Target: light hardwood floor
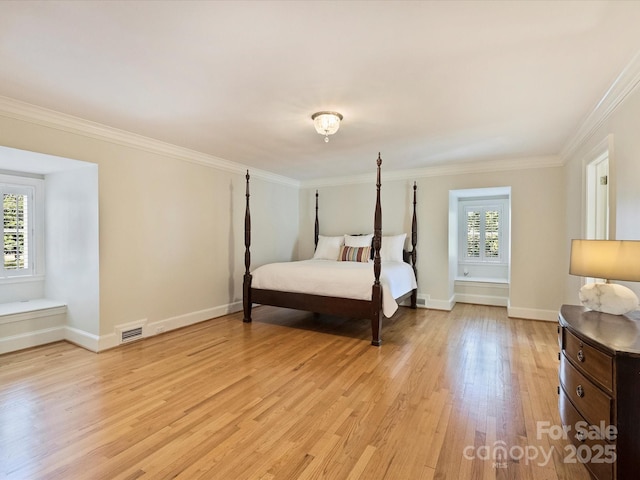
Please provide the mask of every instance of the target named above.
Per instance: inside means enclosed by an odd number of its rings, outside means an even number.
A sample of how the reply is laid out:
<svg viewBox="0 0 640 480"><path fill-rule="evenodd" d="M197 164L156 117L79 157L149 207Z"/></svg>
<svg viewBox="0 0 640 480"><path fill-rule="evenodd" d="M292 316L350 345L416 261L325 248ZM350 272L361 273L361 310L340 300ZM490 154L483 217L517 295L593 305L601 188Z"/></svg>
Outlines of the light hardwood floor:
<svg viewBox="0 0 640 480"><path fill-rule="evenodd" d="M587 479L583 465L564 463L567 441L538 428L538 421L550 426L560 425L557 409L557 335L554 323L509 319L504 308L460 305L451 312L401 309L392 320L383 322L383 347L370 347L369 321L340 319L269 307L255 308L253 324L242 324L241 314L226 316L95 355L64 342L0 356L0 478L15 479L313 479ZM508 452L505 458L492 459L501 446Z"/></svg>

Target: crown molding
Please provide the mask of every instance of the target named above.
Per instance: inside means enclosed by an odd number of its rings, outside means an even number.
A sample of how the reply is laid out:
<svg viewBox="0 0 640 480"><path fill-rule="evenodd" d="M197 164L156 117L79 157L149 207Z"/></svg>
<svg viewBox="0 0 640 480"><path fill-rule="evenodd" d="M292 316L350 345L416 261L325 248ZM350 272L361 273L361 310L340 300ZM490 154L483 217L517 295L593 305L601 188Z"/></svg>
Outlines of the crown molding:
<svg viewBox="0 0 640 480"><path fill-rule="evenodd" d="M557 156L541 156L539 157L529 157L514 159L508 159L434 166L417 169L390 171L385 171L383 162L382 177L384 181L390 181L415 180L419 178L470 174L489 173L493 172L558 167L564 166L562 160ZM300 183L300 188L315 188L370 183L375 181L375 172L345 177L335 177L304 181Z"/></svg>
<svg viewBox="0 0 640 480"><path fill-rule="evenodd" d="M113 143L181 160L187 162L201 165L232 173L244 175L249 169L252 177L292 187L299 188L300 182L294 179L244 165L218 157L171 144L147 137L76 117L6 97L0 96L0 115L83 136Z"/></svg>
<svg viewBox="0 0 640 480"><path fill-rule="evenodd" d="M563 164L573 155L580 146L583 145L612 114L619 105L623 103L627 96L633 92L640 82L640 53L635 55L627 66L613 82L602 98L584 120L576 132L565 145L560 154Z"/></svg>
<svg viewBox="0 0 640 480"><path fill-rule="evenodd" d="M312 188L369 183L375 180L375 172L345 177L331 177L301 181L244 165L221 158L101 124L9 98L0 96L0 115L87 137L105 141L201 165L236 174L244 175L248 169L252 177L296 188ZM433 166L415 169L392 171L383 171L383 178L388 181L403 180L412 180L423 177L443 176L538 168L556 167L564 165L563 157L551 156L542 156L513 159L507 159ZM640 81L640 68L637 75Z"/></svg>

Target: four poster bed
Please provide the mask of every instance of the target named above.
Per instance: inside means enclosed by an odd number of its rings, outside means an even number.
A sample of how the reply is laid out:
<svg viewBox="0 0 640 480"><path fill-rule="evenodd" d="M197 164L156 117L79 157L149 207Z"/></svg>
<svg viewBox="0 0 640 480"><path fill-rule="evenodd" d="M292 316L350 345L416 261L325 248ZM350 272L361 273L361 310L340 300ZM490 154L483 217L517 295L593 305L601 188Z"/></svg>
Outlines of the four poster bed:
<svg viewBox="0 0 640 480"><path fill-rule="evenodd" d="M403 249L406 234L382 238L382 215L380 197L382 160L378 154L374 230L372 235L345 235L341 237L324 237L319 234L318 207L318 191L316 197L315 240L316 252L311 260L264 265L250 273L251 222L249 203L249 171L246 176L245 246L245 269L243 291L244 322L251 322L252 303L276 306L352 318L366 318L371 320L372 345L379 346L381 342L380 333L383 315L390 317L397 309L400 302L410 298L411 308L416 308L417 293L416 268L417 225L416 216L416 184L413 185L413 213L411 239L412 249L409 253Z"/></svg>

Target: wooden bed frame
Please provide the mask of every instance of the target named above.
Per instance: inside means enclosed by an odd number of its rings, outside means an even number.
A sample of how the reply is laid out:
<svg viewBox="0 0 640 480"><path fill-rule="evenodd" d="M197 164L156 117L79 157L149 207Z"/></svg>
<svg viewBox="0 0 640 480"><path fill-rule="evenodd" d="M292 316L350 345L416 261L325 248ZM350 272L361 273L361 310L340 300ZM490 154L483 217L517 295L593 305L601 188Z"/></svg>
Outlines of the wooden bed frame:
<svg viewBox="0 0 640 480"><path fill-rule="evenodd" d="M354 318L368 318L371 322L372 339L371 344L375 346L381 346L380 332L382 321L382 293L380 281L381 265L380 253L382 234L382 215L380 198L381 178L381 167L382 161L379 154L377 160L376 204L375 206L373 248L374 280L371 300L363 300L251 288L252 276L250 272L251 257L250 253L251 237L251 222L249 200L250 196L249 183L250 176L248 170L246 176L245 246L245 270L243 286L243 294L244 322L251 322L251 312L253 303L269 305L338 316ZM404 251L404 261L411 265L417 278L416 261L417 230L416 209L416 192L417 186L414 181L413 190L413 211L411 240L412 248L411 252ZM417 288L396 299L398 303L410 297L411 308L415 309L417 301ZM319 232L318 209L318 192L316 192L315 244L317 248Z"/></svg>

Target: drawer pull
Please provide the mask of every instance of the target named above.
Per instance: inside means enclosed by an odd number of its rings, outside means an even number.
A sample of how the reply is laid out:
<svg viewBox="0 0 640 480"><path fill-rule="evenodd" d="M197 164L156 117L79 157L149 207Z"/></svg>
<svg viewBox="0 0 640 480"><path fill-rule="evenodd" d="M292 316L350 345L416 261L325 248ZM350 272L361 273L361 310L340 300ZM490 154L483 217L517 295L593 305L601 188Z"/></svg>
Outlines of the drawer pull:
<svg viewBox="0 0 640 480"><path fill-rule="evenodd" d="M576 389L576 393L580 398L584 397L584 390L582 386L583 385L578 385Z"/></svg>
<svg viewBox="0 0 640 480"><path fill-rule="evenodd" d="M580 431L579 429L575 436L576 439L581 442L585 442L587 438L587 436L585 431L581 429Z"/></svg>
<svg viewBox="0 0 640 480"><path fill-rule="evenodd" d="M584 362L585 361L585 357L583 351L581 350L579 350L577 354L577 357L580 362Z"/></svg>

